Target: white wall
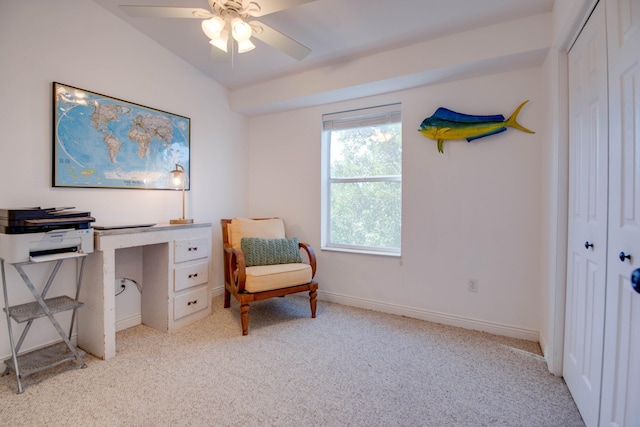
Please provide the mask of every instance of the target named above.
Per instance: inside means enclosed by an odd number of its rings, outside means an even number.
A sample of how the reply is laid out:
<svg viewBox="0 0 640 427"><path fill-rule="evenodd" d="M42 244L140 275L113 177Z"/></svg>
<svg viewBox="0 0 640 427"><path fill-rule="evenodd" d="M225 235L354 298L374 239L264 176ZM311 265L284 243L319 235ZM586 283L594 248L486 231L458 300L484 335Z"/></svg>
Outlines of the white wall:
<svg viewBox="0 0 640 427"><path fill-rule="evenodd" d="M82 0L3 0L0 4L0 142L2 165L0 169L0 208L10 208L24 206L71 206L90 211L100 223L145 222L164 222L181 215L179 194L171 191L51 188L52 116L51 83L56 81L178 114L191 118L191 190L187 195L187 215L200 222L213 222L213 287L222 285L222 271L219 218L231 215L242 215L246 210L247 119L229 110L226 90L216 83L94 3ZM56 334L46 330L46 320L39 320L44 326L31 332L24 348L39 345ZM28 298L26 287L16 282L15 272L8 271L14 304ZM5 315L0 317L0 356L10 355ZM74 269L66 269L61 275L63 279L72 275ZM70 293L70 285L59 287L59 293Z"/></svg>
<svg viewBox="0 0 640 427"><path fill-rule="evenodd" d="M538 339L539 294L540 278L539 269L541 222L541 165L542 133L545 123L541 68L537 67L327 105L256 117L250 120L249 214L253 216L277 215L284 218L289 233L309 242L316 248L320 299L329 300L535 340ZM403 140L403 229L402 258L339 253L320 250L320 182L321 114L391 103L402 102ZM531 100L520 113L519 122L540 133L529 135L514 129L470 144L462 141L445 142L445 155L437 153L436 144L417 133L421 121L441 105L468 114L504 114L507 118L521 102ZM468 278L479 279L479 293L467 292Z"/></svg>

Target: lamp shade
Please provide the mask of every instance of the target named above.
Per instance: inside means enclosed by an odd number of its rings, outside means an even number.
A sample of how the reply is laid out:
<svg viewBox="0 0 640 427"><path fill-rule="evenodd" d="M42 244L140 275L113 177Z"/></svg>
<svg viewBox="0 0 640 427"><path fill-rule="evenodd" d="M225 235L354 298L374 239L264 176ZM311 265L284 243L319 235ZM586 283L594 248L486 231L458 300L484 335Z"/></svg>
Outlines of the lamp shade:
<svg viewBox="0 0 640 427"><path fill-rule="evenodd" d="M177 219L171 219L170 222L172 224L188 224L193 223L193 219L186 219L185 214L185 187L188 187L189 183L189 179L185 172L184 167L177 163L175 169L169 172L170 185L169 186L177 190L181 190L182 196L182 214L181 218Z"/></svg>
<svg viewBox="0 0 640 427"><path fill-rule="evenodd" d="M231 23L232 35L235 40L239 42L246 40L250 38L252 34L252 30L249 24L245 22L239 18L234 18Z"/></svg>
<svg viewBox="0 0 640 427"><path fill-rule="evenodd" d="M205 34L212 40L220 37L220 32L224 29L226 22L219 16L215 16L209 19L202 21L202 29Z"/></svg>
<svg viewBox="0 0 640 427"><path fill-rule="evenodd" d="M228 16L224 18L220 16L212 16L214 17L202 21L201 25L203 31L210 40L210 44L223 51L228 53L229 39L230 34L238 44L238 53L243 53L254 49L255 45L250 40L253 33L251 25L246 22L241 18L237 16L232 19Z"/></svg>
<svg viewBox="0 0 640 427"><path fill-rule="evenodd" d="M254 49L255 45L248 39L246 40L238 41L238 53L244 53Z"/></svg>
<svg viewBox="0 0 640 427"><path fill-rule="evenodd" d="M210 40L210 44L223 51L226 52L228 51L228 46L229 34L227 30L222 30L217 38L213 38Z"/></svg>
<svg viewBox="0 0 640 427"><path fill-rule="evenodd" d="M189 183L189 177L185 174L184 169L181 165L176 165L176 169L175 169L170 172L171 176L171 182L170 187L176 190L181 190L188 187Z"/></svg>

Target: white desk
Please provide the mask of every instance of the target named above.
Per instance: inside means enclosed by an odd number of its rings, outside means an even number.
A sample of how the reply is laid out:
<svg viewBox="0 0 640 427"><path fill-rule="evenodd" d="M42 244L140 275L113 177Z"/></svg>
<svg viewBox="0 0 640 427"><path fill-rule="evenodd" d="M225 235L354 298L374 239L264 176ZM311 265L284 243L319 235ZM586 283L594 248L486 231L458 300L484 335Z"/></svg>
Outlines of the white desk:
<svg viewBox="0 0 640 427"><path fill-rule="evenodd" d="M208 282L212 227L210 223L180 225L160 225L152 227L108 230L94 230L94 252L87 257L84 280L79 299L85 305L78 310L78 346L97 357L108 359L116 356L115 293L116 250L124 248L142 247L142 323L165 332L170 332L211 314L211 292Z"/></svg>

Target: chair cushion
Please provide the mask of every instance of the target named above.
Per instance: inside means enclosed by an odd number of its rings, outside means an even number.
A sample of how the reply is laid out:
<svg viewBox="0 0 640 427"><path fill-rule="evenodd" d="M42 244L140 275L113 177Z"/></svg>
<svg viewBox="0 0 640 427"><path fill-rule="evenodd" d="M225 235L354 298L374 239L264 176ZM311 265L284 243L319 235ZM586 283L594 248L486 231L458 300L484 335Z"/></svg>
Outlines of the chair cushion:
<svg viewBox="0 0 640 427"><path fill-rule="evenodd" d="M245 263L246 267L265 265L296 263L303 262L299 250L299 238L268 239L253 237L243 237L241 240L241 248L244 255Z"/></svg>
<svg viewBox="0 0 640 427"><path fill-rule="evenodd" d="M257 220L246 218L233 218L229 227L229 242L234 249L241 249L241 239L244 237L253 237L275 239L285 238L285 231L283 219L275 218L261 220Z"/></svg>
<svg viewBox="0 0 640 427"><path fill-rule="evenodd" d="M289 264L283 264L247 267L246 274L245 291L252 293L284 288L297 285L309 283L312 279L312 270L310 265L302 263L293 263Z"/></svg>

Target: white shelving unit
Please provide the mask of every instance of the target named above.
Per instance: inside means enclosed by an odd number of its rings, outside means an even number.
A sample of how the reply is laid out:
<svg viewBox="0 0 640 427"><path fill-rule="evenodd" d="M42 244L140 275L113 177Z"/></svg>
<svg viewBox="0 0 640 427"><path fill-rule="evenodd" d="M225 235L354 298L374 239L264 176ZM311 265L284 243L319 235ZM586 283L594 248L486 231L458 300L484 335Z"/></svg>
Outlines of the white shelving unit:
<svg viewBox="0 0 640 427"><path fill-rule="evenodd" d="M69 362L77 361L77 366L84 368L86 365L83 359L85 353L74 345L71 340L77 309L84 304L78 300L84 267L86 254L76 253L72 256L66 254L58 259L48 258L42 260L13 263L6 263L4 259L0 258L0 268L1 272L8 331L12 354L10 359L5 360L6 367L3 376L14 372L16 377L18 393L23 393L22 378L53 367ZM35 320L46 317L57 331L62 340L51 345L28 352L19 353L24 340ZM76 284L76 295L72 298L68 296L61 296L50 298L45 298L63 262L63 261L75 259L79 267ZM5 271L5 263L14 267L33 296L34 301L11 306L9 300L9 294ZM34 264L44 263L55 263L47 281L40 294L27 274L24 267ZM68 311L72 311L72 315L68 335L62 328L54 314ZM26 324L17 342L14 339L12 322Z"/></svg>

